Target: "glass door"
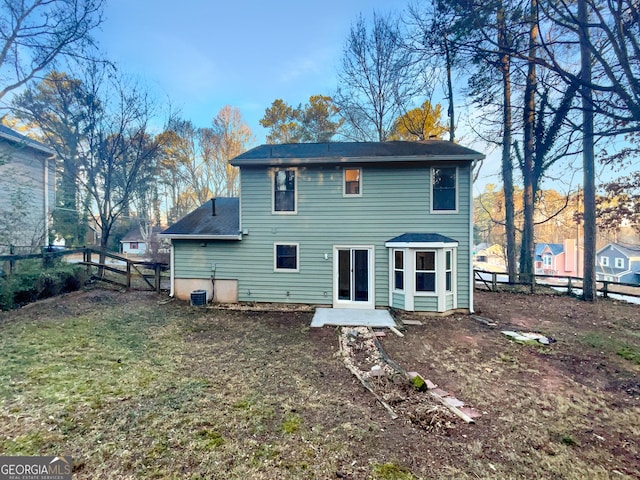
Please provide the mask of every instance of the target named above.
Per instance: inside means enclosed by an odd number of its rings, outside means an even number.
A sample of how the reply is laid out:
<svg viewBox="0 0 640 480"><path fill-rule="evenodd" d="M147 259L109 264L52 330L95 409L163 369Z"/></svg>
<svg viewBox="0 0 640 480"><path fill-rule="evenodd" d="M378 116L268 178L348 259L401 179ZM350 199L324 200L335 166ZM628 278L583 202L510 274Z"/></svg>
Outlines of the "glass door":
<svg viewBox="0 0 640 480"><path fill-rule="evenodd" d="M371 261L373 257L371 248L353 247L336 247L336 255L333 257L337 259L336 274L337 272L336 287L336 303L341 303L347 306L362 306L366 307L373 306L372 295Z"/></svg>

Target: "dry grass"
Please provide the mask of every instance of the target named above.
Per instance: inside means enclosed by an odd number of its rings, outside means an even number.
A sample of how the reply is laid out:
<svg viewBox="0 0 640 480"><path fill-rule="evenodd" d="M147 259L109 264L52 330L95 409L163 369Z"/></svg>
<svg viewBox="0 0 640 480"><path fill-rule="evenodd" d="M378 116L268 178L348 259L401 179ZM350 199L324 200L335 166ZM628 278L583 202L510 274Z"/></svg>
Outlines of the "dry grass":
<svg viewBox="0 0 640 480"><path fill-rule="evenodd" d="M403 339L391 335L382 341L388 353L408 370L417 369L485 413L474 426L453 420L452 428L429 430L406 414L394 421L341 363L336 332L332 328L309 329L310 312L253 312L196 308L147 293L123 293L95 290L54 299L0 315L0 433L0 453L9 455L64 454L74 457L74 479L172 478L177 479L314 479L521 478L631 478L639 471L640 412L638 397L584 383L580 377L560 367L564 348L538 349L512 343L466 317L431 319L422 327L412 327ZM639 365L616 354L621 342L634 347L638 338L637 309L611 326L630 335L598 344L603 360L638 376ZM581 336L572 324L565 324L567 337L558 343L589 351L600 330ZM399 393L381 378L380 386L391 403ZM555 325L547 324L548 333L560 337ZM422 419L434 414L425 403Z"/></svg>

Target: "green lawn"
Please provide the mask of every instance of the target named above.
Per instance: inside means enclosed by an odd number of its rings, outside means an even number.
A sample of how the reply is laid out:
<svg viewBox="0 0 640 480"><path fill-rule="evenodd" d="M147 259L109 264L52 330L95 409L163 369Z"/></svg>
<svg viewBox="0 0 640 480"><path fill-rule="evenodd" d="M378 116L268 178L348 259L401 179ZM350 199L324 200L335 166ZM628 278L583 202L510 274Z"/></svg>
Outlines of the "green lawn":
<svg viewBox="0 0 640 480"><path fill-rule="evenodd" d="M382 378L375 386L401 416L395 421L346 369L338 353L337 333L333 328L310 329L311 312L246 312L193 307L152 293L91 290L44 301L16 311L0 313L0 455L72 455L75 479L298 479L557 478L629 478L639 462L637 440L640 434L639 402L636 393L594 391L560 370L572 348L595 351L631 372L638 372L636 343L620 340L604 341L602 331L571 333L547 350L518 345L465 316L430 319L424 327L411 327L404 338L392 336L382 340L388 351L408 369L415 367L447 388L458 386L460 397L485 413L474 426L455 419L439 419L446 428L434 429L424 422L432 407L422 403L406 414L411 393ZM637 321L630 316L623 326L637 340ZM574 428L592 422L593 433ZM561 324L546 327L555 335L563 329ZM532 297L533 313L540 301ZM599 400L592 411L589 398Z"/></svg>

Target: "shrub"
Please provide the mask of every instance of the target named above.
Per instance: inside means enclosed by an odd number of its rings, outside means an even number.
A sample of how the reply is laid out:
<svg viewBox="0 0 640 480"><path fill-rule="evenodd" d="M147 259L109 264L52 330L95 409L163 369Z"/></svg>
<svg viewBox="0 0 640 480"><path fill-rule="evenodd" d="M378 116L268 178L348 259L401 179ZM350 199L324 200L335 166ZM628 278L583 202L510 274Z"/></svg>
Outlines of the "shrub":
<svg viewBox="0 0 640 480"><path fill-rule="evenodd" d="M0 310L9 310L37 300L54 296L72 291L78 290L86 282L86 272L81 266L58 263L51 268L43 269L40 261L22 261L18 272L0 277Z"/></svg>

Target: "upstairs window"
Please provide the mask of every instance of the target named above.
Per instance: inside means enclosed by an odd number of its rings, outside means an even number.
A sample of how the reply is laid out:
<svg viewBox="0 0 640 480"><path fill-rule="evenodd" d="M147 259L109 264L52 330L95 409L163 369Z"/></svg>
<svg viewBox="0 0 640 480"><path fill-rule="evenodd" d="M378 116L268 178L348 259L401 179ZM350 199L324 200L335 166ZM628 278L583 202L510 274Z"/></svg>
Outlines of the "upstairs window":
<svg viewBox="0 0 640 480"><path fill-rule="evenodd" d="M276 170L274 176L274 203L273 208L274 212L296 212L296 178L294 170Z"/></svg>
<svg viewBox="0 0 640 480"><path fill-rule="evenodd" d="M616 257L615 260L615 268L620 268L618 269L624 268L624 259L619 257Z"/></svg>
<svg viewBox="0 0 640 480"><path fill-rule="evenodd" d="M344 170L344 196L361 196L361 168L348 168Z"/></svg>
<svg viewBox="0 0 640 480"><path fill-rule="evenodd" d="M432 211L439 212L453 212L457 210L457 171L456 167L439 167L432 169Z"/></svg>
<svg viewBox="0 0 640 480"><path fill-rule="evenodd" d="M609 265L609 258L605 256L601 256L600 259L600 265L604 267L608 267Z"/></svg>
<svg viewBox="0 0 640 480"><path fill-rule="evenodd" d="M552 259L551 255L546 254L542 256L543 261L543 265L548 268L551 268L552 266Z"/></svg>

